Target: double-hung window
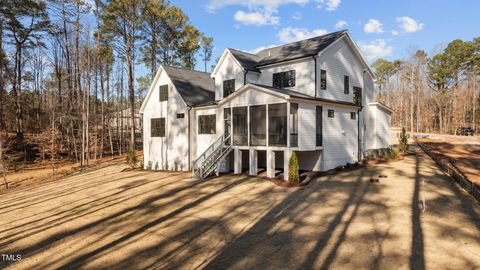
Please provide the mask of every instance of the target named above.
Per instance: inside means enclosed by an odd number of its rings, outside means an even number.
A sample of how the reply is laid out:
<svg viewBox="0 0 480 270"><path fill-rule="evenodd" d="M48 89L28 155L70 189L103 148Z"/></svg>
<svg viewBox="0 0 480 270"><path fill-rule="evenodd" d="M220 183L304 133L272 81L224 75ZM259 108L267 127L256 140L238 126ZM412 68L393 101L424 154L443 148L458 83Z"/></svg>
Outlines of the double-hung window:
<svg viewBox="0 0 480 270"><path fill-rule="evenodd" d="M167 101L168 99L168 85L161 85L159 88L159 101Z"/></svg>
<svg viewBox="0 0 480 270"><path fill-rule="evenodd" d="M345 74L344 79L344 94L349 94L349 76L346 76Z"/></svg>
<svg viewBox="0 0 480 270"><path fill-rule="evenodd" d="M165 137L165 118L152 118L151 121L151 137Z"/></svg>
<svg viewBox="0 0 480 270"><path fill-rule="evenodd" d="M200 115L198 118L198 134L215 134L216 132L216 115L214 114L210 115Z"/></svg>
<svg viewBox="0 0 480 270"><path fill-rule="evenodd" d="M327 88L327 74L326 70L322 70L324 69L320 70L320 89L322 90L326 90Z"/></svg>
<svg viewBox="0 0 480 270"><path fill-rule="evenodd" d="M227 80L223 81L223 98L225 98L227 97L235 91L235 79L229 79L231 80Z"/></svg>

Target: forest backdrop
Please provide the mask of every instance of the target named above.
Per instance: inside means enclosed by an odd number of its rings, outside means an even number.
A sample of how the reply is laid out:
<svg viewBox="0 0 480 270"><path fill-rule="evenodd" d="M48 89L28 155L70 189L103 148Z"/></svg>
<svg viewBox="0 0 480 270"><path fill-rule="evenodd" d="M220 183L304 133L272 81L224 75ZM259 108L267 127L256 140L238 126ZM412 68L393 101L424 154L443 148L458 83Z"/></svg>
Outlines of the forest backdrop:
<svg viewBox="0 0 480 270"><path fill-rule="evenodd" d="M198 61L204 61L205 71L212 55L213 39L206 36L192 24L182 10L166 1L158 0L90 0L1 0L0 10L0 156L13 162L30 161L39 155L44 159L54 160L65 159L74 160L82 165L88 164L89 160L101 158L105 155L122 155L128 147L132 148L135 141L141 140L141 131L135 124L134 118L141 102L142 93L146 91L160 64L176 66L192 70ZM149 70L148 76L136 76L135 69L141 64Z"/></svg>
<svg viewBox="0 0 480 270"><path fill-rule="evenodd" d="M141 103L142 95L148 87L158 67L163 64L193 69L198 61L203 64L205 72L212 56L213 40L190 23L187 15L179 8L166 1L155 0L40 0L2 0L0 7L0 159L16 162L27 162L39 157L54 164L58 160L73 160L82 166L105 155L121 155L141 137L141 132L135 124L134 117ZM419 132L454 133L457 127L469 126L477 130L479 126L480 64L480 37L468 41L454 40L439 52L431 53L418 49L412 49L406 58L393 61L379 59L372 64L377 80L376 99L395 109L391 125L405 127L408 131ZM135 72L139 65L147 67L148 76L137 76ZM128 126L118 122L129 121Z"/></svg>

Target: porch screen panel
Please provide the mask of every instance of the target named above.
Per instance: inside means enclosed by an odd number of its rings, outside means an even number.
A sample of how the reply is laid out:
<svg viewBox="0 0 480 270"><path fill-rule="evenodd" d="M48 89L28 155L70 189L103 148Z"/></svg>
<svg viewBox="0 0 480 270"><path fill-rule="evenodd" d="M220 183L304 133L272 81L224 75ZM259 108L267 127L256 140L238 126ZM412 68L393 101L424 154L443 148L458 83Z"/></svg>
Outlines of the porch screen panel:
<svg viewBox="0 0 480 270"><path fill-rule="evenodd" d="M288 130L287 121L287 103L283 103L279 104L269 104L268 108L269 134L269 146L287 146L287 134Z"/></svg>
<svg viewBox="0 0 480 270"><path fill-rule="evenodd" d="M233 108L233 144L235 145L242 146L246 146L248 141L248 136L247 115L247 107L237 107Z"/></svg>
<svg viewBox="0 0 480 270"><path fill-rule="evenodd" d="M250 144L253 146L266 146L266 105L257 105L250 107Z"/></svg>

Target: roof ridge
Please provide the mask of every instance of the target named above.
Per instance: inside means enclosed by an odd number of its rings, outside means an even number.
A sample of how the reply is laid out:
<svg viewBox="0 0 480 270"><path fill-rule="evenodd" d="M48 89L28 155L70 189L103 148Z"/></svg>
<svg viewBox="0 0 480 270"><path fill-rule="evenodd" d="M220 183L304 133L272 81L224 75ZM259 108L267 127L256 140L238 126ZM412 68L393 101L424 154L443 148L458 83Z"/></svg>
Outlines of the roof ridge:
<svg viewBox="0 0 480 270"><path fill-rule="evenodd" d="M184 68L168 65L162 64L163 67L173 68L185 71L190 71L194 72L203 73L210 75L212 73L196 70L192 70Z"/></svg>
<svg viewBox="0 0 480 270"><path fill-rule="evenodd" d="M239 52L247 54L258 57L258 56L259 55L248 52L237 49L232 48L228 47L227 49L229 50L233 50Z"/></svg>
<svg viewBox="0 0 480 270"><path fill-rule="evenodd" d="M258 52L258 53L275 48L276 48L289 45L300 42L310 40L317 38L326 36L330 35L337 34L344 32L348 32L348 30L344 29L345 30L341 30L329 33L322 35L312 37L305 39L299 40L292 42L280 45L267 48L264 49Z"/></svg>

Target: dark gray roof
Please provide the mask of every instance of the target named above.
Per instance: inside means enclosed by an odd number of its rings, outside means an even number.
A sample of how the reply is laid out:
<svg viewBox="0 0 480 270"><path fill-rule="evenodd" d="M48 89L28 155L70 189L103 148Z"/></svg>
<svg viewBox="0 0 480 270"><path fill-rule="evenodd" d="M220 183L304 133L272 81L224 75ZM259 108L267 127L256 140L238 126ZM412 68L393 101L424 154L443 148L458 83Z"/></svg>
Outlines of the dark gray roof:
<svg viewBox="0 0 480 270"><path fill-rule="evenodd" d="M321 51L341 37L347 32L347 30L343 30L316 37L295 42L262 50L255 54L248 53L232 49L229 49L235 57L245 69L250 70L258 71L258 67L275 63L297 59L316 55Z"/></svg>
<svg viewBox="0 0 480 270"><path fill-rule="evenodd" d="M256 67L256 66L260 60L261 60L259 56L245 52L230 48L229 49L230 51L237 60L242 66L244 69L257 72L259 71Z"/></svg>
<svg viewBox="0 0 480 270"><path fill-rule="evenodd" d="M281 88L277 88L270 86L259 84L252 84L266 89L284 94L294 98L313 100L328 103L345 105L359 107L359 106L352 102L339 101L335 100L331 100L308 95L306 94L295 91L288 89Z"/></svg>
<svg viewBox="0 0 480 270"><path fill-rule="evenodd" d="M214 85L214 80L210 77L210 73L184 69L168 66L163 65L163 67L178 91L188 106L192 106L210 103L215 100Z"/></svg>

